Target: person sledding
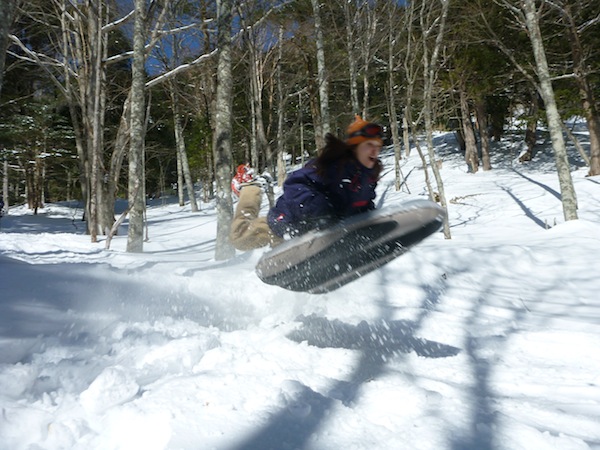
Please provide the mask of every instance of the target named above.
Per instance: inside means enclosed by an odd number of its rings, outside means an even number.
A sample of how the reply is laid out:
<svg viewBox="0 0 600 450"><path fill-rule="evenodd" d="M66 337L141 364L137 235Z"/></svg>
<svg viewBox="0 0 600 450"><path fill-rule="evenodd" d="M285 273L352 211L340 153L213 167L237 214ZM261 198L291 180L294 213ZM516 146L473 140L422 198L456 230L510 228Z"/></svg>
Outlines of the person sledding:
<svg viewBox="0 0 600 450"><path fill-rule="evenodd" d="M251 182L254 177L254 171L249 163L247 163L238 165L236 172L231 182L231 187L232 191L235 195L239 197L240 193L240 186L245 183Z"/></svg>
<svg viewBox="0 0 600 450"><path fill-rule="evenodd" d="M328 227L347 217L374 209L375 189L382 170L382 164L379 155L383 142L383 129L379 124L363 120L358 114L348 127L345 140L341 140L330 134L325 136L326 143L316 158L308 162L305 166L289 175L284 184L282 194L266 216L259 216L262 194L261 187L252 181L241 184L240 196L230 230L230 241L236 249L244 251L262 247L268 245L275 246L282 242L285 236L295 237L314 229Z"/></svg>

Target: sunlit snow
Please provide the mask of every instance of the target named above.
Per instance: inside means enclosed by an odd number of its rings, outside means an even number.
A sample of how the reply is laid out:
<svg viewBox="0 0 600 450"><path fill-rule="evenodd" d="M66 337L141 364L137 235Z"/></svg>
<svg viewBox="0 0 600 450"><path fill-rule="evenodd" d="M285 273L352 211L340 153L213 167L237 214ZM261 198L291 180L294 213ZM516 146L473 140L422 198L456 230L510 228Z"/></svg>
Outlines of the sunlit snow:
<svg viewBox="0 0 600 450"><path fill-rule="evenodd" d="M494 144L493 171L469 174L450 133L436 136L436 149L443 157L442 169L453 239L446 241L440 232L385 267L325 296L294 293L260 283L253 269L264 250L240 254L227 263L213 260L217 218L213 204L203 204L197 214L164 198L148 203L148 239L143 254L126 254L126 222L107 251L104 240L94 245L84 233L80 204L48 204L37 216L18 206L0 221L0 449L313 449L317 450L430 449L600 449L600 177L585 177L587 169L573 159L573 177L579 204L579 220L565 223L550 149L543 150L526 166L516 162L521 143L513 137ZM395 192L391 151L384 152L386 172L377 189L382 206L427 196L420 160L415 150L401 165L408 189Z"/></svg>

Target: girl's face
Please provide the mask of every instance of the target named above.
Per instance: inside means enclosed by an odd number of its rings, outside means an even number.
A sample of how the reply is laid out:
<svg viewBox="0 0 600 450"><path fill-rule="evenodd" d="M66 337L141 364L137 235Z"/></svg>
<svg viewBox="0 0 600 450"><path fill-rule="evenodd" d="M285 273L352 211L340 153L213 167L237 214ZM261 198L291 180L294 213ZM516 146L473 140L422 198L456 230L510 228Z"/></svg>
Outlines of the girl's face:
<svg viewBox="0 0 600 450"><path fill-rule="evenodd" d="M364 166L369 169L375 167L382 146L380 140L376 139L372 139L363 142L357 145L355 152L356 157L360 164Z"/></svg>

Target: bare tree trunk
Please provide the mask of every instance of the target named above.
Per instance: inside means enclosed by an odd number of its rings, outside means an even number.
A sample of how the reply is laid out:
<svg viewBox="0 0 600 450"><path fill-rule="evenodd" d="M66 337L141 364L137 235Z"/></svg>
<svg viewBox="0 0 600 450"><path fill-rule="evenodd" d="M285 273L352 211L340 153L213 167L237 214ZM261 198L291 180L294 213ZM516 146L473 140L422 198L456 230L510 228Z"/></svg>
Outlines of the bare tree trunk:
<svg viewBox="0 0 600 450"><path fill-rule="evenodd" d="M581 143L569 128L563 122L561 124L565 133L572 142L576 148L581 157L585 162L590 167L590 161L589 157L586 152Z"/></svg>
<svg viewBox="0 0 600 450"><path fill-rule="evenodd" d="M488 122L486 105L485 100L480 99L475 103L476 116L480 138L482 162L484 171L491 170L490 149L490 139L488 129Z"/></svg>
<svg viewBox="0 0 600 450"><path fill-rule="evenodd" d="M271 151L266 136L263 115L263 88L264 84L263 79L262 66L257 47L259 45L256 41L255 36L251 35L248 44L250 59L250 86L252 121L253 128L252 130L253 144L251 148L252 164L257 170L260 166L260 160L264 161L264 165L268 170L272 169L273 164ZM249 32L253 33L253 29Z"/></svg>
<svg viewBox="0 0 600 450"><path fill-rule="evenodd" d="M353 114L358 114L360 109L358 97L358 91L357 62L354 48L356 44L353 33L356 21L356 16L353 17L350 8L351 1L343 1L346 24L346 46L348 61L350 88L350 95Z"/></svg>
<svg viewBox="0 0 600 450"><path fill-rule="evenodd" d="M580 32L588 26L592 26L593 20L584 26L578 26L575 22L571 5L567 2L563 2L562 7L560 3L553 3L552 6L558 8L564 18L564 21L567 26L569 33L575 78L579 90L582 106L587 123L590 143L589 176L600 175L600 113L594 92L594 88L590 80L589 65L584 56L586 53L581 41Z"/></svg>
<svg viewBox="0 0 600 450"><path fill-rule="evenodd" d="M401 152L401 147L398 129L398 120L395 102L394 87L395 87L394 78L394 38L392 16L390 11L388 18L388 23L389 27L388 32L388 65L387 69L388 73L388 82L387 97L390 126L394 151L395 183L396 192L400 190L402 185L402 173L400 168Z"/></svg>
<svg viewBox="0 0 600 450"><path fill-rule="evenodd" d="M64 67L64 86L56 81L67 100L75 132L76 144L80 161L82 194L85 201L85 214L88 231L92 242L97 242L97 234L106 234L110 229L114 221L114 199L110 194L108 183L110 176L105 165L104 134L104 125L106 97L106 75L107 37L103 30L104 21L108 18L109 12L105 3L94 4L86 0L78 8L67 11L73 6L67 2L56 2L61 12L62 49L65 60Z"/></svg>
<svg viewBox="0 0 600 450"><path fill-rule="evenodd" d="M177 151L178 171L180 166L183 179L187 190L192 212L197 212L198 210L193 181L191 176L183 132L182 118L181 117L178 94L173 82L170 79L169 84L173 113L175 135L176 147Z"/></svg>
<svg viewBox="0 0 600 450"><path fill-rule="evenodd" d="M365 35L364 33L363 52L364 61L363 70L363 98L362 113L363 117L368 117L368 112L370 100L370 86L369 73L370 63L373 56L371 52L372 41L377 27L377 17L369 8L365 8L366 19L367 27Z"/></svg>
<svg viewBox="0 0 600 450"><path fill-rule="evenodd" d="M409 122L406 117L408 108L405 108L405 111L402 120L403 137L403 141L405 152L405 156L408 158L410 155L410 137Z"/></svg>
<svg viewBox="0 0 600 450"><path fill-rule="evenodd" d="M329 106L328 83L328 79L325 61L324 42L320 11L320 0L311 0L314 17L316 41L316 48L318 72L318 84L320 107L320 124L321 138L330 132L331 126Z"/></svg>
<svg viewBox="0 0 600 450"><path fill-rule="evenodd" d="M300 91L299 96L299 127L300 153L300 157L301 165L304 166L305 158L304 130L304 119L302 113L302 94ZM278 185L282 186L284 181L280 180ZM292 166L296 163L295 159L292 160Z"/></svg>
<svg viewBox="0 0 600 450"><path fill-rule="evenodd" d="M184 190L185 182L183 172L181 157L179 151L176 151L176 158L177 180L177 185L178 203L182 208L185 204L185 194Z"/></svg>
<svg viewBox="0 0 600 450"><path fill-rule="evenodd" d="M215 260L224 260L235 256L235 250L229 241L228 236L233 214L233 208L230 183L232 172L232 152L231 148L232 130L232 90L233 86L231 60L232 0L217 0L217 25L218 29L217 46L219 50L218 59L214 148L216 184L217 230L215 254Z"/></svg>
<svg viewBox="0 0 600 450"><path fill-rule="evenodd" d="M401 148L400 137L398 131L398 121L395 103L395 98L393 92L393 86L389 88L389 92L387 96L388 108L390 120L390 126L394 151L395 171L395 186L397 191L400 190L403 181L400 167L401 155Z"/></svg>
<svg viewBox="0 0 600 450"><path fill-rule="evenodd" d="M130 129L131 125L131 89L124 103L119 123L119 127L114 142L114 148L110 162L110 175L108 185L108 192L106 201L111 205L107 209L114 212L114 206L119 183L122 165L129 148L129 141L131 133Z"/></svg>
<svg viewBox="0 0 600 450"><path fill-rule="evenodd" d="M403 64L407 81L406 85L405 104L403 118L403 134L406 157L410 156L410 135L412 139L422 164L427 191L431 200L435 201L435 194L430 179L427 161L418 139L416 132L416 124L413 120L412 113L412 108L415 82L418 72L418 58L413 43L418 41L415 31L413 29L413 19L416 12L414 3L410 3L406 15L407 37L405 58Z"/></svg>
<svg viewBox="0 0 600 450"><path fill-rule="evenodd" d="M257 125L257 121L256 104L254 100L254 93L253 82L254 78L252 75L250 78L250 83L249 96L251 120L250 141L250 158L251 166L257 169L260 166L260 162L258 148ZM245 154L246 159L248 159L248 150L246 145Z"/></svg>
<svg viewBox="0 0 600 450"><path fill-rule="evenodd" d="M15 55L20 59L35 63L45 72L67 101L73 126L80 170L80 180L82 196L85 203L85 215L92 240L97 240L97 233L106 233L114 222L114 206L117 183L124 153L122 149L127 143L121 130L130 127L120 127L115 144L115 153L111 156L110 167L107 166L104 132L104 122L106 107L106 73L108 65L131 57L128 52L108 57L108 38L110 31L118 27L133 14L124 15L123 20L110 21L115 16L110 9L115 2L99 2L95 0L46 0L46 2L31 2L21 10L35 21L45 19L49 7L55 10L58 28L51 26L47 28L51 34L50 44L41 49L33 48L31 42L25 44L15 35L10 36L11 41L20 47L23 55ZM167 10L161 2L152 2L160 13L154 28L159 30ZM56 73L59 66L63 73ZM123 118L130 113L123 111ZM158 76L156 80L167 79ZM157 41L153 38L152 45Z"/></svg>
<svg viewBox="0 0 600 450"><path fill-rule="evenodd" d="M536 89L532 89L526 127L524 140L527 148L525 152L519 158L519 162L523 162L530 161L534 157L537 138L537 128L539 117L539 108L538 93Z"/></svg>
<svg viewBox="0 0 600 450"><path fill-rule="evenodd" d="M540 94L544 101L552 144L555 156L562 199L563 211L565 220L577 220L577 201L572 179L564 140L562 132L561 120L556 103L544 46L540 30L538 13L536 9L535 0L522 0L521 6L525 15L525 20L535 59L539 82Z"/></svg>
<svg viewBox="0 0 600 450"><path fill-rule="evenodd" d="M413 139L416 149L421 161L424 173L424 177L427 190L430 200L434 201L436 200L436 196L431 183L428 167L427 160L419 142L418 137L415 132L415 127L412 127L411 131Z"/></svg>
<svg viewBox="0 0 600 450"><path fill-rule="evenodd" d="M313 124L315 144L317 149L319 149L323 147L325 143L324 134L322 123L319 100L318 95L314 94L314 88L308 97L310 111L311 111L312 122Z"/></svg>
<svg viewBox="0 0 600 450"><path fill-rule="evenodd" d="M142 252L144 237L144 212L145 206L143 186L145 182L144 173L145 101L145 28L146 4L145 0L135 0L134 42L133 49L132 82L131 91L131 117L129 163L129 172L128 201L131 208L129 219L127 247L127 252Z"/></svg>
<svg viewBox="0 0 600 450"><path fill-rule="evenodd" d="M443 38L446 20L448 14L449 0L439 0L441 5L441 10L439 14L435 19L437 23L437 34L431 56L427 52L429 32L436 27L431 28L432 24L426 22L427 16L425 13L427 2L423 2L420 17L424 53L423 58L424 75L423 110L423 114L425 125L427 146L430 163L437 184L440 204L447 212L447 204L443 182L435 156L433 141L433 123L432 116L433 90L436 77L437 64ZM451 236L448 218L448 214L446 214L443 227L445 238L450 240Z"/></svg>
<svg viewBox="0 0 600 450"><path fill-rule="evenodd" d="M106 68L104 63L108 56L108 34L101 29L99 34L101 58L99 74L100 78L100 89L98 94L99 100L99 110L102 111L97 119L98 123L98 135L100 135L102 160L101 165L102 170L101 175L102 178L99 189L98 217L99 225L103 235L107 235L110 231L115 220L114 208L115 200L115 190L116 186L111 186L110 182L111 176L109 171L111 167L106 167L105 158L106 153L105 148L105 139L104 135L107 88L106 85ZM105 17L98 24L109 21L108 7L103 13Z"/></svg>
<svg viewBox="0 0 600 450"><path fill-rule="evenodd" d="M593 105L596 103L589 102L584 105L584 111L587 107L586 114L587 123L590 139L590 160L589 165L590 169L588 175L591 176L600 175L600 114ZM594 91L589 89L590 94ZM589 85L585 88L590 88ZM589 98L591 95L586 96Z"/></svg>
<svg viewBox="0 0 600 450"><path fill-rule="evenodd" d="M410 135L414 130L414 124L412 120L412 106L413 102L415 81L418 73L418 52L414 49L420 40L415 37L414 24L414 17L416 13L414 2L411 2L405 10L404 19L402 27L406 29L405 35L404 52L404 57L402 64L404 69L405 85L405 103L403 111L403 138L406 158L408 158L411 152L410 141ZM415 146L419 143L415 141Z"/></svg>
<svg viewBox="0 0 600 450"><path fill-rule="evenodd" d="M97 242L97 235L104 231L99 219L100 203L104 171L103 166L104 157L102 121L101 117L104 113L102 106L102 94L104 77L102 73L103 69L102 58L103 54L101 49L102 41L102 5L98 4L98 8L92 7L88 8L88 15L87 19L90 59L88 67L90 75L78 82L85 83L80 91L85 93L86 112L83 123L87 123L87 128L90 132L88 136L88 152L90 152L91 167L90 186L90 203L88 221L88 229L92 242ZM81 52L86 52L82 47Z"/></svg>
<svg viewBox="0 0 600 450"><path fill-rule="evenodd" d="M0 3L0 91L1 93L3 80L5 61L6 50L8 46L8 34L13 21L17 0L2 0Z"/></svg>
<svg viewBox="0 0 600 450"><path fill-rule="evenodd" d="M470 110L465 86L461 83L459 83L459 93L460 101L461 119L463 134L465 142L465 160L469 167L469 171L472 173L477 173L479 166L478 151L474 132L470 114Z"/></svg>
<svg viewBox="0 0 600 450"><path fill-rule="evenodd" d="M64 86L63 91L69 109L69 113L74 132L75 141L78 157L80 187L84 206L84 218L89 220L90 180L91 169L90 162L84 135L84 125L80 118L78 104L83 111L83 99L77 100L77 96L74 90L75 84L69 67L66 63L63 67ZM61 44L61 50L64 55L70 55L74 60L76 57L76 52L72 51L69 44L71 32L69 23L72 21L71 17L67 12L65 2L61 2L60 7L61 14L60 18L62 43Z"/></svg>
<svg viewBox="0 0 600 450"><path fill-rule="evenodd" d="M248 93L250 104L251 115L250 158L251 164L257 171L260 166L260 157L264 156L260 150L259 124L260 116L262 116L262 84L259 78L260 76L256 51L253 40L254 36L251 35L247 40L247 45L249 56L250 78L249 76L250 88ZM252 33L251 28L249 33Z"/></svg>
<svg viewBox="0 0 600 450"><path fill-rule="evenodd" d="M283 26L279 26L278 52L277 67L277 82L278 104L277 140L277 179L281 186L286 175L286 168L284 158L284 152L285 148L284 141L284 121L285 99L283 89L282 64L283 56Z"/></svg>
<svg viewBox="0 0 600 450"><path fill-rule="evenodd" d="M600 116L594 94L594 90L587 78L581 74L575 77L578 84L584 112L586 118L589 135L590 145L590 165L589 176L600 175ZM581 71L581 68L576 68L576 73Z"/></svg>
<svg viewBox="0 0 600 450"><path fill-rule="evenodd" d="M9 189L8 164L8 160L4 156L3 165L3 175L2 190L4 202L4 207L6 212L8 212L10 204Z"/></svg>

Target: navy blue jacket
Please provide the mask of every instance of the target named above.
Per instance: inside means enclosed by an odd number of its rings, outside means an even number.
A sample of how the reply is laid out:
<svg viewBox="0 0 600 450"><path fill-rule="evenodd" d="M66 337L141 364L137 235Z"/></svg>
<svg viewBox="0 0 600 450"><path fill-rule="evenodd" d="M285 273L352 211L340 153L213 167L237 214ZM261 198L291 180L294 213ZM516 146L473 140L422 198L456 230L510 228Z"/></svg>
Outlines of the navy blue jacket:
<svg viewBox="0 0 600 450"><path fill-rule="evenodd" d="M267 221L274 233L281 237L288 233L293 236L299 235L316 228L322 228L332 225L343 218L374 209L375 189L378 181L375 177L375 170L366 168L356 161L352 160L332 165L323 177L318 174L313 161L308 162L304 167L290 174L286 180L283 187L284 191L268 214Z"/></svg>

